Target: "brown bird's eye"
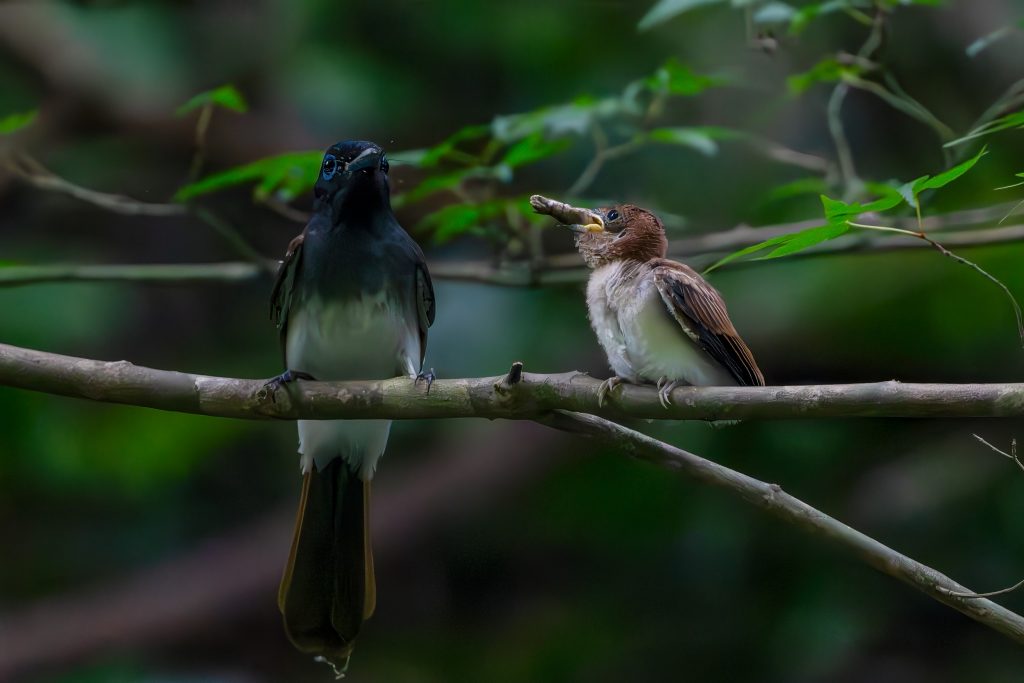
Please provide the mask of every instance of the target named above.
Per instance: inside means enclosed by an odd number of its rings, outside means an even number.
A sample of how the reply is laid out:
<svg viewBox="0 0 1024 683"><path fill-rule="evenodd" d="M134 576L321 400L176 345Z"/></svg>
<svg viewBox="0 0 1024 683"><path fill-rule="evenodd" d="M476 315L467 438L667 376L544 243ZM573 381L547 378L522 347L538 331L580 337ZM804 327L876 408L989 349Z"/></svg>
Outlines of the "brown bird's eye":
<svg viewBox="0 0 1024 683"><path fill-rule="evenodd" d="M607 216L608 220L613 221L617 220L621 217L617 210L613 210L608 212Z"/></svg>

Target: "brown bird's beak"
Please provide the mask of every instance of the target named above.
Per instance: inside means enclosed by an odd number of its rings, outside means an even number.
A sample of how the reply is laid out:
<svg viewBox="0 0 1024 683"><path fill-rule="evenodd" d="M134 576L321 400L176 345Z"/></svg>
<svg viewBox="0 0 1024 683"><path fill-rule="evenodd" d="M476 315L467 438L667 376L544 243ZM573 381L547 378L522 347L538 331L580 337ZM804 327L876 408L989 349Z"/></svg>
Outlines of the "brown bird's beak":
<svg viewBox="0 0 1024 683"><path fill-rule="evenodd" d="M603 220L599 216L595 216L595 221L585 224L570 224L566 226L575 233L580 234L584 234L594 232L603 232L604 230Z"/></svg>
<svg viewBox="0 0 1024 683"><path fill-rule="evenodd" d="M533 195L529 200L535 212L551 216L577 234L583 234L591 232L604 232L604 218L597 212L590 209L572 206L568 204L547 198L541 195Z"/></svg>

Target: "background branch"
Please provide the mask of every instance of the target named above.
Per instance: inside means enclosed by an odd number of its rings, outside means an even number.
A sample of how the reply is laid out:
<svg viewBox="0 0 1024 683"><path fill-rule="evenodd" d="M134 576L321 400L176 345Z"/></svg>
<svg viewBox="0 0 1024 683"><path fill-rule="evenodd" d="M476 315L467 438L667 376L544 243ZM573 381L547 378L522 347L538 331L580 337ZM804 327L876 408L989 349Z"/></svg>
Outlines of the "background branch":
<svg viewBox="0 0 1024 683"><path fill-rule="evenodd" d="M138 281L188 284L203 281L239 282L257 278L276 269L277 259L262 259L266 269L250 263L92 265L50 264L0 267L0 287L52 282L95 281ZM589 274L576 253L548 255L535 264L525 260L500 264L482 260L436 261L430 264L430 271L433 278L508 286L555 285L585 281ZM1014 207L1013 202L994 206L926 217L922 221L922 229L942 234L943 244L954 247L988 246L1024 241L1024 224L983 227L996 223ZM795 232L821 224L821 219L754 227L743 225L724 231L675 239L670 242L670 256L700 266L713 262L720 256L780 235ZM822 244L788 258L801 258L819 255L932 248L920 240L903 240L888 236L851 234ZM894 226L917 230L917 222L912 218L892 220ZM752 260L729 265L743 267L761 262ZM246 257L256 258L252 250L246 250Z"/></svg>

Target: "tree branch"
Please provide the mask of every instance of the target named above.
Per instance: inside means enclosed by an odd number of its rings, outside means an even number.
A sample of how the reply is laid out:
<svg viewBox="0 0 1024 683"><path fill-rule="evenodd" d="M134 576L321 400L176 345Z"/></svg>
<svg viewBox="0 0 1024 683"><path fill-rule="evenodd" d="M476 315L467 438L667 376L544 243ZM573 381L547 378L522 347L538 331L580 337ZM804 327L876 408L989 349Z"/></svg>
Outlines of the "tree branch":
<svg viewBox="0 0 1024 683"><path fill-rule="evenodd" d="M224 262L200 264L129 264L121 265L55 264L0 267L0 288L50 282L114 282L119 281L182 284L213 282L244 282L266 276L267 270L254 263L244 262Z"/></svg>
<svg viewBox="0 0 1024 683"><path fill-rule="evenodd" d="M248 419L396 419L484 418L533 419L555 410L571 410L617 419L630 418L690 420L819 418L824 417L988 417L1024 416L1024 384L905 384L894 381L864 384L774 387L679 387L670 394L675 405L663 409L653 386L624 385L614 391L602 407L598 405L598 380L578 372L549 375L525 373L512 385L504 377L435 380L429 394L407 377L376 381L322 382L297 382L273 393L263 380L232 379L153 369L123 361L109 362L65 356L0 344L0 385L86 399L206 415Z"/></svg>
<svg viewBox="0 0 1024 683"><path fill-rule="evenodd" d="M598 438L611 443L632 457L684 474L738 496L748 503L802 530L823 538L843 548L877 570L907 584L940 602L999 632L1020 644L1024 644L1024 618L984 598L966 599L962 595L976 595L945 575L894 550L783 491L779 485L764 482L624 427L593 416L559 412L541 421L556 428Z"/></svg>
<svg viewBox="0 0 1024 683"><path fill-rule="evenodd" d="M654 387L625 386L602 410L597 403L599 381L579 373L543 375L525 374L516 363L507 375L477 379L437 380L428 394L408 378L357 382L300 382L272 395L262 381L219 378L148 369L127 363L82 359L0 345L0 384L81 398L226 417L263 419L326 418L425 418L470 417L532 419L562 430L599 437L631 455L726 490L793 525L844 547L869 565L908 584L1018 642L1024 644L1024 618L974 594L942 574L891 549L782 491L779 486L762 482L593 415L576 412L602 413L609 416L688 419L886 416L1024 416L1024 384L980 385L935 385L894 383L797 387L686 387L672 392L676 405L667 410L661 408Z"/></svg>
<svg viewBox="0 0 1024 683"><path fill-rule="evenodd" d="M209 281L238 282L262 277L262 269L252 264L226 262L206 264L170 264L90 265L56 264L0 267L0 287L52 282L93 281L141 281L171 284ZM555 285L585 281L589 273L575 252L548 256L535 265L525 260L496 264L490 261L438 261L430 264L430 271L433 278L508 286ZM1015 204L1007 203L994 206L928 217L922 220L923 230L942 233L944 245L956 247L987 246L1024 241L1024 224L979 228L1002 219ZM670 255L699 266L702 261L710 262L720 256L773 237L820 225L822 220L808 220L790 223L755 227L743 225L727 230L671 240ZM931 248L921 240L900 240L885 236L851 235L832 240L790 257L800 258L819 255ZM917 230L916 219L894 219L893 225ZM264 259L270 272L277 268L278 260ZM755 265L762 261L745 261L735 265Z"/></svg>

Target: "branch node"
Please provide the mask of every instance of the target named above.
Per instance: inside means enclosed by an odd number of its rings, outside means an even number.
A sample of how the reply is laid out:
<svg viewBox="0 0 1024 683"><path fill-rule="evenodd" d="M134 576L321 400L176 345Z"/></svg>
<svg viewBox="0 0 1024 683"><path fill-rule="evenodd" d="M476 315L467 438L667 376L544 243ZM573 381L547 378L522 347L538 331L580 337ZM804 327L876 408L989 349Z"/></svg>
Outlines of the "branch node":
<svg viewBox="0 0 1024 683"><path fill-rule="evenodd" d="M522 361L515 361L510 368L506 376L494 383L493 387L496 393L500 395L507 395L511 387L522 381L522 375L523 365Z"/></svg>
<svg viewBox="0 0 1024 683"><path fill-rule="evenodd" d="M519 383L522 379L522 375L524 364L520 361L515 361L512 365L504 381L506 385L510 386Z"/></svg>

